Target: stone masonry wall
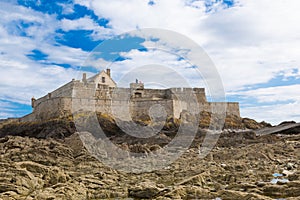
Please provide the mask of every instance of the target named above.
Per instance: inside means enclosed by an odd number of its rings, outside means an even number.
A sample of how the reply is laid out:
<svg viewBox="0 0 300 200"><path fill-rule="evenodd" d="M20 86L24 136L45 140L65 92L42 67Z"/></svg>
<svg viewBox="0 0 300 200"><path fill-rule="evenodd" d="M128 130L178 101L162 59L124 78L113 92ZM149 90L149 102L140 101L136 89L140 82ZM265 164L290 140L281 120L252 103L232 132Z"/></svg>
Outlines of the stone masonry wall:
<svg viewBox="0 0 300 200"><path fill-rule="evenodd" d="M233 115L240 116L239 105L239 103L235 102L206 102L208 103L204 103L200 104L200 108L202 111L211 112L217 113L226 112L226 115Z"/></svg>
<svg viewBox="0 0 300 200"><path fill-rule="evenodd" d="M156 104L163 106L167 115L179 118L180 114L183 110L191 111L195 113L202 111L210 112L214 109L222 109L227 108L226 113L240 116L239 107L239 103L229 102L230 103L224 102L219 103L213 102L207 102L204 88L182 88L160 89L144 89L122 88L118 88L115 90L112 88L97 88L95 83L86 84L77 80L72 80L72 81L39 99L33 102L33 113L22 118L24 121L43 120L65 116L77 111L95 111L114 115L124 120L136 119L141 118L145 118L149 116L149 109Z"/></svg>
<svg viewBox="0 0 300 200"><path fill-rule="evenodd" d="M36 100L33 104L33 108L37 107L40 103L45 102L50 99L52 98L61 97L71 97L72 95L72 91L75 84L75 83L80 84L80 82L78 81L72 81L64 85L50 93Z"/></svg>
<svg viewBox="0 0 300 200"><path fill-rule="evenodd" d="M162 111L163 112L159 114L164 114L164 113L168 116L173 116L173 100L163 99L161 100L153 100L149 101L145 100L135 100L130 102L130 112L132 116L132 118L136 120L140 119L144 120L149 118L150 114L148 113L150 112L151 108L155 108L155 106L160 106L157 108L161 107Z"/></svg>
<svg viewBox="0 0 300 200"><path fill-rule="evenodd" d="M71 113L72 103L72 99L69 97L53 97L55 98L47 99L44 101L39 103L34 109L33 113L34 117L31 115L27 116L26 115L22 121L31 121L33 118L38 121L46 120L48 119L61 117L70 115Z"/></svg>

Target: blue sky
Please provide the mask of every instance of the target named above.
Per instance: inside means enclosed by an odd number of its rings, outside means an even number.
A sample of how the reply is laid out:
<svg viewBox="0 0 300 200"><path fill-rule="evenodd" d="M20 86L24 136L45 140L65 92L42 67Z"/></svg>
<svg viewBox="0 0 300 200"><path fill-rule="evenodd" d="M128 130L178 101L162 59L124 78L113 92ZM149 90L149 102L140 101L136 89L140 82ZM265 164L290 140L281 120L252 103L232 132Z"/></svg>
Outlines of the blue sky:
<svg viewBox="0 0 300 200"><path fill-rule="evenodd" d="M146 28L166 29L180 33L190 38L205 50L214 63L223 82L227 100L240 102L242 116L253 118L259 121L263 120L276 124L284 120L291 120L300 121L300 49L299 26L300 16L299 12L300 4L298 0L275 1L267 0L153 0L132 0L128 1L116 0L89 0L3 0L0 4L0 118L19 117L31 112L30 101L31 97L40 97L74 78L79 78L82 71L93 73L104 68L113 61L119 65L111 72L116 79L134 67L148 62L178 65L184 66L183 74L190 78L190 82L193 87L202 86L199 82L195 81L189 66L177 56L171 55L165 52L155 52L147 49L145 38L137 36L130 36L123 38L116 37L125 32ZM97 62L88 61L91 51L97 56ZM102 43L100 53L95 48Z"/></svg>

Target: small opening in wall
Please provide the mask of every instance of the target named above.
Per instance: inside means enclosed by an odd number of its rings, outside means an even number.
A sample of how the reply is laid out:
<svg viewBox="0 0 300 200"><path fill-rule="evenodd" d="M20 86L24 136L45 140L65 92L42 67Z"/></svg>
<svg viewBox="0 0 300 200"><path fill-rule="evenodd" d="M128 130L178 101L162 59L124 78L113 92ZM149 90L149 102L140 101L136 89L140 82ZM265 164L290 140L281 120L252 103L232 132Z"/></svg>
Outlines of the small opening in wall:
<svg viewBox="0 0 300 200"><path fill-rule="evenodd" d="M136 98L142 97L142 93L138 92L136 92L135 95Z"/></svg>
<svg viewBox="0 0 300 200"><path fill-rule="evenodd" d="M105 83L105 77L102 77L102 83Z"/></svg>

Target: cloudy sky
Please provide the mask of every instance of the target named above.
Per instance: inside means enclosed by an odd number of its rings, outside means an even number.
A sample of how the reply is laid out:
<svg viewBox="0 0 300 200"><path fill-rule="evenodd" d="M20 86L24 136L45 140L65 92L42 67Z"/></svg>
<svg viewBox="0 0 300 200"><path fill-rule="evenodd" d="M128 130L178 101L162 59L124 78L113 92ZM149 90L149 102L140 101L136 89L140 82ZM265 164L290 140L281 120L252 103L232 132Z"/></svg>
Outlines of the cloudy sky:
<svg viewBox="0 0 300 200"><path fill-rule="evenodd" d="M15 117L21 116L31 112L30 101L31 97L40 97L74 78L78 78L79 74L83 71L94 73L88 66L92 66L99 70L112 62L112 55L102 54L95 63L88 60L94 48L125 32L146 28L165 29L184 35L202 47L212 60L222 80L227 100L240 102L241 116L253 118L259 121L263 120L276 124L285 120L291 120L300 121L300 11L300 0L139 0L13 0L1 0L0 6L0 118ZM118 56L113 61L118 64L112 74L115 79L135 66L155 63L165 65L186 66L180 69L188 77L195 65L191 67L176 55L169 52L153 51L147 48L147 41L141 37L126 38L116 45L118 49ZM191 75L191 86L200 86L193 79ZM110 46L101 45L105 50Z"/></svg>

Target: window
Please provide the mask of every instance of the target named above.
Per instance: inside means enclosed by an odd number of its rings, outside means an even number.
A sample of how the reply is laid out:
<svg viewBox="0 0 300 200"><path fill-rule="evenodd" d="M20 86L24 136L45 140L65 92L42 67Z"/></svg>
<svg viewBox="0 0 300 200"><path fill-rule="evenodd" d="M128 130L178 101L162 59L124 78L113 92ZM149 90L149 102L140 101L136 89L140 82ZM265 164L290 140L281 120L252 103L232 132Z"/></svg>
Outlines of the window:
<svg viewBox="0 0 300 200"><path fill-rule="evenodd" d="M136 98L138 98L142 97L142 94L138 92L136 92L135 95Z"/></svg>
<svg viewBox="0 0 300 200"><path fill-rule="evenodd" d="M102 77L102 83L105 83L105 77Z"/></svg>

